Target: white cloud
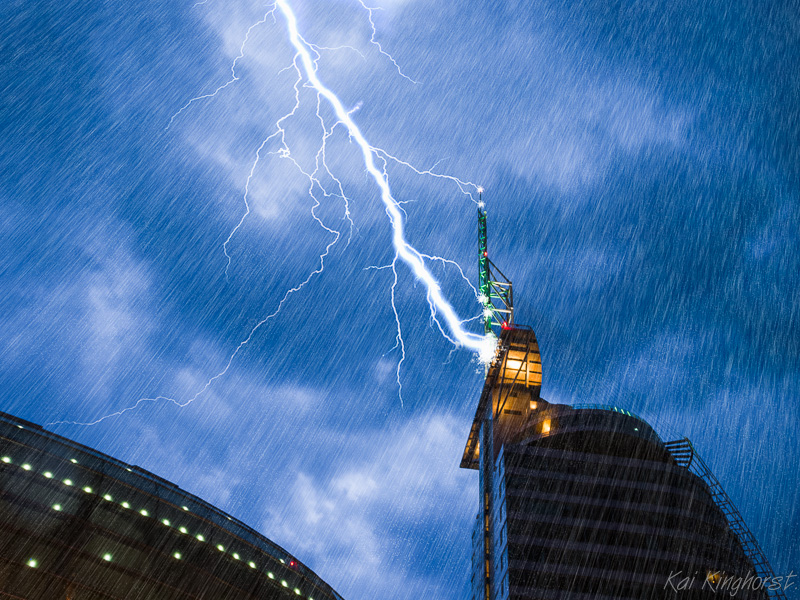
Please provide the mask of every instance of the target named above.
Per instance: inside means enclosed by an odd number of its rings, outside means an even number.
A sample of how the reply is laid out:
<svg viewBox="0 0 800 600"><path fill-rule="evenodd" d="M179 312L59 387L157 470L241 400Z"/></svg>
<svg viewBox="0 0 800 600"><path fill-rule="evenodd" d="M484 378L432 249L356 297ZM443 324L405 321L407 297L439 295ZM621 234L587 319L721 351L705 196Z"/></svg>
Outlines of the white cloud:
<svg viewBox="0 0 800 600"><path fill-rule="evenodd" d="M376 429L359 430L347 424L333 426L321 392L295 384L265 385L236 369L209 393L183 409L165 403L159 419L153 422L148 409L114 421L111 428L125 427L128 441L111 442L136 445L112 452L124 460L133 461L245 520L298 557L347 598L391 597L396 599L426 597L442 582L427 566L432 548L440 551L435 560L466 565L470 526L476 504L476 473L458 469L468 424L448 414L405 415L403 421ZM187 368L180 375L186 385L200 383L203 378ZM252 507L251 498L261 497L263 505ZM418 546L424 531L425 548Z"/></svg>
<svg viewBox="0 0 800 600"><path fill-rule="evenodd" d="M463 423L452 417L428 414L411 419L398 430L374 431L351 436L343 466L329 476L301 472L296 475L283 506L269 506L264 531L279 543L296 553L346 597L378 597L415 598L432 583L413 571L413 530L435 520L451 521L456 513L466 522L476 501L471 474L458 469L457 464L464 441ZM465 536L460 542L465 548L469 539Z"/></svg>
<svg viewBox="0 0 800 600"><path fill-rule="evenodd" d="M26 369L34 365L43 374L43 378L59 377L59 386L78 385L83 404L105 404L112 395L114 387L136 362L146 358L150 350L151 336L158 326L158 318L154 315L150 275L146 263L136 257L120 239L112 241L103 225L80 238L78 246L71 248L77 265L87 265L74 272L59 272L60 277L53 282L38 283L20 282L15 292L25 295L27 300L5 314L0 340L7 368ZM42 360L53 360L53 368L46 364Z"/></svg>
<svg viewBox="0 0 800 600"><path fill-rule="evenodd" d="M340 477L335 480L333 486L336 492L343 494L347 501L353 502L362 501L367 501L373 496L379 487L372 477L364 473L358 472L350 472Z"/></svg>
<svg viewBox="0 0 800 600"><path fill-rule="evenodd" d="M82 299L83 318L78 320L87 326L87 335L83 349L83 361L87 368L101 374L106 372L115 365L122 356L143 352L147 347L147 338L154 328L153 317L150 310L150 283L149 276L142 262L136 260L123 249L116 247L110 254L101 257L99 268L85 272L83 278L72 284Z"/></svg>
<svg viewBox="0 0 800 600"><path fill-rule="evenodd" d="M685 150L690 116L684 111L664 106L655 95L629 83L623 75L599 85L590 84L580 73L568 73L575 83L558 90L555 96L538 99L535 105L526 106L526 97L516 98L517 106L509 106L510 110L520 114L520 118L513 121L515 130L508 131L503 156L519 176L541 181L564 191L571 191L597 183L607 172L615 155L631 156L660 145L679 151Z"/></svg>

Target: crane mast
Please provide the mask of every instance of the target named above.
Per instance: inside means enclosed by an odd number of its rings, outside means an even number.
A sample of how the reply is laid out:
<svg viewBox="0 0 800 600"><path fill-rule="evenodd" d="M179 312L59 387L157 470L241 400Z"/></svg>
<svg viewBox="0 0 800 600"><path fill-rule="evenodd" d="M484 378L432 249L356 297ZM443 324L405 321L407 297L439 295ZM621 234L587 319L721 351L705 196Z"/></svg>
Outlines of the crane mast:
<svg viewBox="0 0 800 600"><path fill-rule="evenodd" d="M499 332L494 331L497 327L501 330L512 328L514 323L512 283L489 258L488 251L487 228L487 214L482 197L483 190L479 188L478 218L479 264L479 299L484 308L483 312L484 330L486 335L492 334L499 338Z"/></svg>

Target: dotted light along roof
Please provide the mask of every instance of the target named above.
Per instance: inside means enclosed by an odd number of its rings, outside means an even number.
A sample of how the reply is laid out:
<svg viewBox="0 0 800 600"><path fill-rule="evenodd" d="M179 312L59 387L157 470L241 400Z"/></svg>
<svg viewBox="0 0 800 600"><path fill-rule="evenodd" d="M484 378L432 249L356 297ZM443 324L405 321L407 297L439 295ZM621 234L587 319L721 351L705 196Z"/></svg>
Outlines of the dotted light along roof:
<svg viewBox="0 0 800 600"><path fill-rule="evenodd" d="M166 538L169 545L161 551L176 561L184 561L196 545L208 547L255 574L261 574L275 586L300 598L321 600L321 596L340 599L339 595L314 573L285 550L243 523L165 480L136 466L130 465L45 430L37 425L0 413L2 452L0 467L28 478L39 478L48 485L60 487L65 498L46 506L64 519L77 497L96 497L101 504L113 506L127 514L129 519L141 519L144 525L151 523L177 534ZM29 556L24 564L31 569L48 569L46 557ZM109 564L124 560L112 552L97 552L96 558ZM226 544L209 543L209 533L215 531L225 536ZM161 517L168 512L170 518Z"/></svg>

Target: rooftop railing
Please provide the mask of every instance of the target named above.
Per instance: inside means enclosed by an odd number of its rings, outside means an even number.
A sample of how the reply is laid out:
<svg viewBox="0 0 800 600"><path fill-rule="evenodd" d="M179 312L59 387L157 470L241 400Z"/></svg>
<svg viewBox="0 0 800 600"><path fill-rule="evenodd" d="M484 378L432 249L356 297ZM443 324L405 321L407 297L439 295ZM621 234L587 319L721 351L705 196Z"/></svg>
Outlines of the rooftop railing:
<svg viewBox="0 0 800 600"><path fill-rule="evenodd" d="M641 417L625 409L616 406L603 404L579 403L580 404L568 405L574 409L584 409L603 410L615 412L635 418L649 425L647 421Z"/></svg>

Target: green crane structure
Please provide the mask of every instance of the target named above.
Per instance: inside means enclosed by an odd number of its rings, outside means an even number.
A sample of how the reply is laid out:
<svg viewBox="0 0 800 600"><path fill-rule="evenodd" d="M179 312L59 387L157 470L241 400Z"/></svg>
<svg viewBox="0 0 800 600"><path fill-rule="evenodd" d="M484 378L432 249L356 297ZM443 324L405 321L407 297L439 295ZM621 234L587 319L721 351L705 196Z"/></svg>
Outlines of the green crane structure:
<svg viewBox="0 0 800 600"><path fill-rule="evenodd" d="M506 329L512 328L514 324L513 298L512 283L489 258L488 254L487 233L487 215L482 197L483 190L479 188L478 218L479 230L479 298L484 307L483 317L485 333L499 337L499 331L495 332L495 328Z"/></svg>

